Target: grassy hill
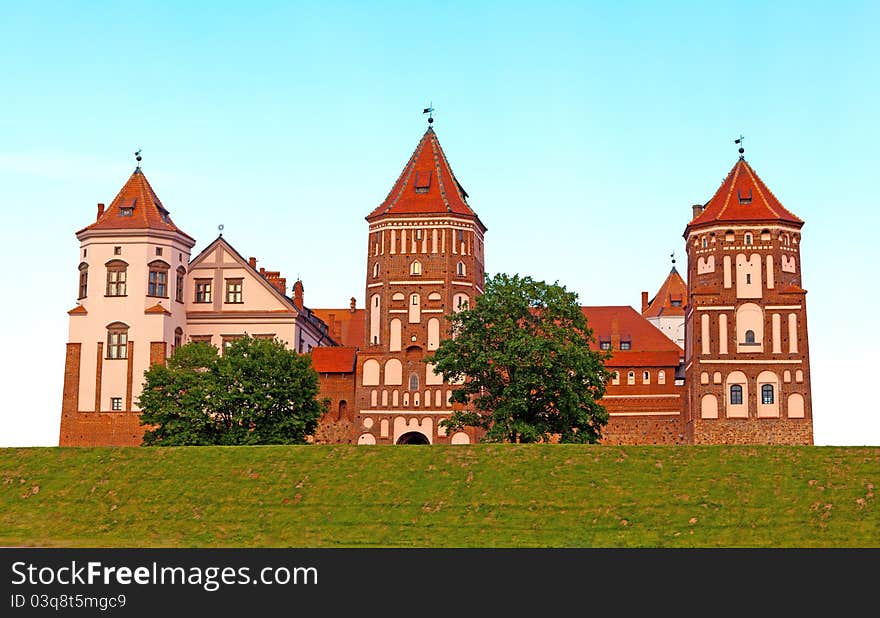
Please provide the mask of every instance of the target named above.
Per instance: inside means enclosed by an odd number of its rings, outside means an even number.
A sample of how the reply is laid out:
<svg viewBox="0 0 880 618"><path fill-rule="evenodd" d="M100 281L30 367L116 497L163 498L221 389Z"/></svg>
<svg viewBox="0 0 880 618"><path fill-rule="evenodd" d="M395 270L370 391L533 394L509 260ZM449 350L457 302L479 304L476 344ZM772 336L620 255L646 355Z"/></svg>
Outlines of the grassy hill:
<svg viewBox="0 0 880 618"><path fill-rule="evenodd" d="M114 547L512 547L880 547L880 510L874 492L880 488L880 447L626 447L554 445L479 445L475 446L392 447L312 446L290 447L80 448L0 449L0 545Z"/></svg>

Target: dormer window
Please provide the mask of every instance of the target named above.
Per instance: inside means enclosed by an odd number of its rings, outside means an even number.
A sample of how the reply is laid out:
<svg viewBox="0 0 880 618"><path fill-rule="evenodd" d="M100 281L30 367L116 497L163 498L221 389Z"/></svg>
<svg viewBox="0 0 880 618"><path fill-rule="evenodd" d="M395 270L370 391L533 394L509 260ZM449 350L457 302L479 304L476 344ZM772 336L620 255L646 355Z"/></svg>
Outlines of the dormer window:
<svg viewBox="0 0 880 618"><path fill-rule="evenodd" d="M126 200L122 200L119 205L119 210L120 216L125 217L131 217L133 214L133 210L136 205L137 198L133 198L130 202L126 203Z"/></svg>
<svg viewBox="0 0 880 618"><path fill-rule="evenodd" d="M415 171L415 180L414 185L416 193L424 194L429 191L431 180L431 171Z"/></svg>
<svg viewBox="0 0 880 618"><path fill-rule="evenodd" d="M753 190L749 189L748 195L743 195L739 189L737 192L739 203L744 205L752 203L752 191Z"/></svg>
<svg viewBox="0 0 880 618"><path fill-rule="evenodd" d="M600 337L599 344L600 349L603 350L610 350L611 348L611 342L610 338L604 338Z"/></svg>
<svg viewBox="0 0 880 618"><path fill-rule="evenodd" d="M630 350L631 348L631 341L629 340L621 340L620 345L620 350Z"/></svg>

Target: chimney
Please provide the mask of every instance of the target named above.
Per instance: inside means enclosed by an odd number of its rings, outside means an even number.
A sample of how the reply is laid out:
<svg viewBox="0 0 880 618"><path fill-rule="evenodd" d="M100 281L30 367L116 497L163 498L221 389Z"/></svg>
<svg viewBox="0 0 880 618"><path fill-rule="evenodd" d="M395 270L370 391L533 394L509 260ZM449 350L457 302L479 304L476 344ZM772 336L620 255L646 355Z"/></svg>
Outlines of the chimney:
<svg viewBox="0 0 880 618"><path fill-rule="evenodd" d="M301 280L297 279L293 286L293 296L294 304L301 308L304 307L303 300L303 291L304 289Z"/></svg>
<svg viewBox="0 0 880 618"><path fill-rule="evenodd" d="M261 267L259 270L260 275L265 277L265 268Z"/></svg>
<svg viewBox="0 0 880 618"><path fill-rule="evenodd" d="M617 315L614 315L611 322L611 340L612 348L616 350L620 350L620 342L619 321Z"/></svg>
<svg viewBox="0 0 880 618"><path fill-rule="evenodd" d="M104 212L105 208L105 204L103 203L98 203L97 206L97 216L96 220L100 218Z"/></svg>
<svg viewBox="0 0 880 618"><path fill-rule="evenodd" d="M692 205L693 215L692 219L696 218L698 216L703 212L704 208L704 206L699 204Z"/></svg>
<svg viewBox="0 0 880 618"><path fill-rule="evenodd" d="M643 315L646 312L649 306L648 297L648 292L644 290L641 294L641 311Z"/></svg>
<svg viewBox="0 0 880 618"><path fill-rule="evenodd" d="M356 310L356 301L355 297L351 297L350 300L350 312L354 313Z"/></svg>
<svg viewBox="0 0 880 618"><path fill-rule="evenodd" d="M331 336L338 341L341 337L341 324L335 320L335 314L331 312L328 316L328 330Z"/></svg>
<svg viewBox="0 0 880 618"><path fill-rule="evenodd" d="M250 266L254 269L256 270L256 267L257 261L255 257L250 257L248 261Z"/></svg>

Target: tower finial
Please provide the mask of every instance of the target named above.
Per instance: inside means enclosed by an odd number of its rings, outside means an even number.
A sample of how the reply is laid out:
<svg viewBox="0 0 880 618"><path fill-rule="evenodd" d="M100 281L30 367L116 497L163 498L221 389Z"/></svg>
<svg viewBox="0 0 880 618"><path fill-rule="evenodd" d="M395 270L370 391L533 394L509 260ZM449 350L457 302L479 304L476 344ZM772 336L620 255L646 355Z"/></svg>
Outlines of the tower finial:
<svg viewBox="0 0 880 618"><path fill-rule="evenodd" d="M673 269L675 266L676 261L674 256L674 252L670 254L670 256Z"/></svg>
<svg viewBox="0 0 880 618"><path fill-rule="evenodd" d="M423 114L427 113L428 114L429 114L428 120L429 126L433 123L433 113L434 109L431 102L428 107L423 109Z"/></svg>
<svg viewBox="0 0 880 618"><path fill-rule="evenodd" d="M134 153L137 163L137 169L140 169L140 163L142 159L141 153L142 149L140 148Z"/></svg>
<svg viewBox="0 0 880 618"><path fill-rule="evenodd" d="M739 144L740 146L738 150L738 151L740 155L740 159L744 159L744 148L742 144L744 140L744 136L741 134L738 139L735 140L735 144Z"/></svg>
<svg viewBox="0 0 880 618"><path fill-rule="evenodd" d="M219 224L218 227L218 235L221 236L224 228L224 226L223 224Z"/></svg>

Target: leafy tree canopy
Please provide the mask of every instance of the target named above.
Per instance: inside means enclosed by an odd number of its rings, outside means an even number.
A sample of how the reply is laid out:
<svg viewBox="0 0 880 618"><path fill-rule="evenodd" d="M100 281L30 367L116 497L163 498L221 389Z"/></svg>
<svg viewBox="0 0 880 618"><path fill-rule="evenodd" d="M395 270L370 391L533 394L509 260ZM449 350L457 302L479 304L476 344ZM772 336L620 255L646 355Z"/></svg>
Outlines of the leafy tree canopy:
<svg viewBox="0 0 880 618"><path fill-rule="evenodd" d="M189 343L177 348L166 365L153 365L145 374L145 382L138 404L141 409L141 424L148 426L143 439L143 445L237 445L305 443L308 436L313 434L327 404L315 400L318 393L318 375L311 366L311 357L286 349L280 341L254 338L247 335L234 341L221 356L212 345L200 342Z"/></svg>
<svg viewBox="0 0 880 618"><path fill-rule="evenodd" d="M580 308L577 296L556 283L551 285L528 277L501 273L487 279L485 293L476 299L474 306L448 316L452 337L444 340L429 362L450 381L464 383L453 394L453 400L467 405L467 409L455 412L443 423L450 431L470 426L486 429L485 442L526 442L547 441L556 436L563 442L588 443L597 442L608 419L607 410L599 403L611 374L605 368L606 353L591 350L592 333Z"/></svg>

